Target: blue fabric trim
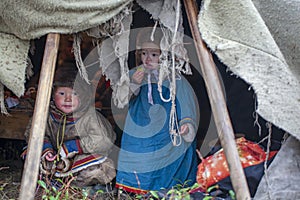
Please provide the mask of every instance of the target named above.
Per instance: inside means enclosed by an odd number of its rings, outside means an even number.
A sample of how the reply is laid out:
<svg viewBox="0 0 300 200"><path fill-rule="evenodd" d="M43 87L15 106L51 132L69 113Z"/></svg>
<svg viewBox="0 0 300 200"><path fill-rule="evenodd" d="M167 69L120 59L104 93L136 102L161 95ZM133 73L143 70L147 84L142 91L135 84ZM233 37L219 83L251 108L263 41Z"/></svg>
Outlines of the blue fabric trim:
<svg viewBox="0 0 300 200"><path fill-rule="evenodd" d="M79 147L77 145L76 140L71 140L64 142L65 147L68 151L69 153L72 152L79 152Z"/></svg>
<svg viewBox="0 0 300 200"><path fill-rule="evenodd" d="M53 147L51 143L49 142L44 142L42 150L43 151L47 149L53 149Z"/></svg>
<svg viewBox="0 0 300 200"><path fill-rule="evenodd" d="M105 156L98 158L94 158L94 160L90 160L86 162L81 164L82 165L72 166L72 170L74 171L78 171L79 170L84 169L90 166L103 163L107 158L108 157L103 157Z"/></svg>

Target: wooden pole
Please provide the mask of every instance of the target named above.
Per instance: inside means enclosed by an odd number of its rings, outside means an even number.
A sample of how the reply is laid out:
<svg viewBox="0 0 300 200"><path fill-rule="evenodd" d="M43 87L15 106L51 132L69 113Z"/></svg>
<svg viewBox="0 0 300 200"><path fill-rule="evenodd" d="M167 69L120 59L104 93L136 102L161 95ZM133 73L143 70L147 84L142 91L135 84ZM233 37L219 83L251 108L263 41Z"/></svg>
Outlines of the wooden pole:
<svg viewBox="0 0 300 200"><path fill-rule="evenodd" d="M55 68L56 63L59 44L60 35L55 33L49 33L47 37L41 70L39 80L37 96L33 115L30 135L27 152L23 173L21 184L21 189L19 197L20 200L29 200L34 199L34 195L37 184L39 169L40 158L41 156L45 129L48 116L47 114L49 109L50 98L52 89L52 85Z"/></svg>
<svg viewBox="0 0 300 200"><path fill-rule="evenodd" d="M250 200L249 190L242 166L240 161L238 152L235 143L233 130L221 86L221 82L218 75L216 67L212 58L212 56L202 40L200 34L197 24L197 16L199 11L197 5L197 3L193 0L184 0L185 9L187 14L189 23L195 43L198 59L199 57L200 64L201 69L208 93L214 119L215 120L219 138L225 154L229 169L231 181L238 200Z"/></svg>

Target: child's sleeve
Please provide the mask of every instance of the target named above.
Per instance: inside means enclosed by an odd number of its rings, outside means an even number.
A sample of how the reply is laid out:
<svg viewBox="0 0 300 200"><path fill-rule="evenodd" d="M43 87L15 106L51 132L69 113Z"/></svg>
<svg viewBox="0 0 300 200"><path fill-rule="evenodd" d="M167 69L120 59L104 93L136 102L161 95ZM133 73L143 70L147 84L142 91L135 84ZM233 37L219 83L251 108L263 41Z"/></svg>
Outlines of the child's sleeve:
<svg viewBox="0 0 300 200"><path fill-rule="evenodd" d="M108 154L111 150L113 145L116 138L116 135L112 128L112 127L110 123L99 111L96 110L94 111L96 115L90 114L89 117L84 120L80 122L80 127L84 126L85 128L84 132L80 132L80 139L79 143L83 153L95 153L103 155L108 155Z"/></svg>
<svg viewBox="0 0 300 200"><path fill-rule="evenodd" d="M194 126L190 123L186 123L188 127L189 131L187 134L183 135L182 134L183 139L187 142L193 142L195 138L196 134L196 132Z"/></svg>
<svg viewBox="0 0 300 200"><path fill-rule="evenodd" d="M48 131L46 125L46 129L43 143L42 152L42 157L49 152L55 153L52 145L50 141L50 139L47 133ZM28 123L26 127L26 129L24 135L27 144L28 144L30 136L31 126L32 122L32 118L30 118ZM21 158L25 160L27 153L27 147L29 146L25 146L21 155Z"/></svg>
<svg viewBox="0 0 300 200"><path fill-rule="evenodd" d="M177 80L176 103L177 113L180 126L187 123L189 127L189 129L193 131L192 135L196 136L195 135L197 128L199 117L199 108L197 104L197 99L192 87L191 86L187 80L182 76L181 75L181 80Z"/></svg>

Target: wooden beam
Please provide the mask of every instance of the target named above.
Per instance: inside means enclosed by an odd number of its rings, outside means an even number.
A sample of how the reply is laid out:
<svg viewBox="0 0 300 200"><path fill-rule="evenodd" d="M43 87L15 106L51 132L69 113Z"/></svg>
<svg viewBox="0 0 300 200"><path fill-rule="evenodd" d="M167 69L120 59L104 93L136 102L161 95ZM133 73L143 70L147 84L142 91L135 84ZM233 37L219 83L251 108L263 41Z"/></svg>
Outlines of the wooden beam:
<svg viewBox="0 0 300 200"><path fill-rule="evenodd" d="M9 116L4 115L0 115L0 138L13 139L21 140L25 140L24 134L28 123L30 118L32 115L32 111L16 111L13 109L9 111Z"/></svg>
<svg viewBox="0 0 300 200"><path fill-rule="evenodd" d="M41 157L43 141L45 132L46 122L48 117L48 113L53 79L57 57L60 35L55 33L49 33L47 37L41 70L40 75L36 100L35 107L33 115L30 135L27 152L23 173L21 184L21 189L19 197L20 200L29 200L34 199L34 194L36 189L38 177L39 169L40 157Z"/></svg>
<svg viewBox="0 0 300 200"><path fill-rule="evenodd" d="M197 3L193 0L184 0L185 9L187 14L189 23L195 43L197 54L200 64L201 69L208 93L213 115L216 125L218 133L219 138L225 154L229 169L231 181L238 200L250 199L249 189L247 183L235 143L233 130L230 118L228 112L227 107L224 96L222 91L221 82L218 75L216 67L211 54L205 45L201 38L200 33L198 27L197 18L199 10Z"/></svg>

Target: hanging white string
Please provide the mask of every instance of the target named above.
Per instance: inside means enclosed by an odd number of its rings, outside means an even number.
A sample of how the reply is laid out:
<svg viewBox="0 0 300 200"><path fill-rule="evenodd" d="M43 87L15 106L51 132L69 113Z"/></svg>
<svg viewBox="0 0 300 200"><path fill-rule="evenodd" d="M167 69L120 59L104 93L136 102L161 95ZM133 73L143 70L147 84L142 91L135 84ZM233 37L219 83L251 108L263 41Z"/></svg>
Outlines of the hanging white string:
<svg viewBox="0 0 300 200"><path fill-rule="evenodd" d="M160 96L161 100L165 102L170 102L171 100L171 92L168 99L165 98L162 93L162 83L165 78L167 78L170 82L169 75L169 70L168 66L170 65L168 57L168 53L170 48L169 46L168 39L171 31L165 30L165 28L161 27L161 32L162 30L163 35L162 39L160 43L161 51L160 59L159 76L158 85L158 89Z"/></svg>
<svg viewBox="0 0 300 200"><path fill-rule="evenodd" d="M181 144L182 140L182 138L179 132L179 128L176 110L176 102L175 104L176 96L176 75L175 56L175 51L176 35L178 28L179 22L180 6L180 2L179 0L177 1L176 12L176 20L174 34L172 40L171 46L172 66L172 77L170 85L170 88L172 103L170 114L169 128L170 134L171 139L174 146L178 146Z"/></svg>
<svg viewBox="0 0 300 200"><path fill-rule="evenodd" d="M148 78L148 103L150 103L151 105L155 105L154 104L152 96L152 91L151 76L151 72L149 72L147 76Z"/></svg>
<svg viewBox="0 0 300 200"><path fill-rule="evenodd" d="M80 48L81 43L81 39L79 34L73 34L74 41L73 42L73 50L76 62L76 65L81 76L89 85L90 83L87 71L82 59L81 52L81 46Z"/></svg>
<svg viewBox="0 0 300 200"><path fill-rule="evenodd" d="M150 37L151 41L154 41L154 34L157 27L158 23L156 20L151 34L151 39Z"/></svg>

